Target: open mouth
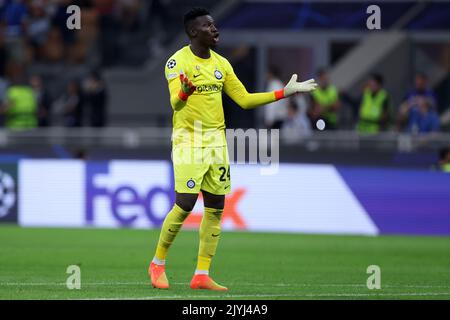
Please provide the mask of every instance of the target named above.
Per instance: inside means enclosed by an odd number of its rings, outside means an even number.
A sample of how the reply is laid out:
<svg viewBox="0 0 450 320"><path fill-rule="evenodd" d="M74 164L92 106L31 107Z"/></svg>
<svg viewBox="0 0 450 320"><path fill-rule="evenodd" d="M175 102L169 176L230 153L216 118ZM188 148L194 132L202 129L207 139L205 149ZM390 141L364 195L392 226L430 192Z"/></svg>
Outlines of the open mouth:
<svg viewBox="0 0 450 320"><path fill-rule="evenodd" d="M217 42L219 41L219 33L218 33L214 35L213 38L214 41Z"/></svg>

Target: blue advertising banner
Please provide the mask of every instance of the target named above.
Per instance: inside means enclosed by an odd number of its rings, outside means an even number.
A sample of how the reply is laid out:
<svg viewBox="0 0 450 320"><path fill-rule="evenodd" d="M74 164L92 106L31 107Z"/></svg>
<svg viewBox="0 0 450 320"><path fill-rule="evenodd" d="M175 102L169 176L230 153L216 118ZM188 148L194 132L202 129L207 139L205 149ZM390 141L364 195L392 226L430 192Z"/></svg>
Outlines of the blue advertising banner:
<svg viewBox="0 0 450 320"><path fill-rule="evenodd" d="M434 171L369 168L347 168L339 167L338 171L382 234L412 234L435 235L450 235L450 174Z"/></svg>

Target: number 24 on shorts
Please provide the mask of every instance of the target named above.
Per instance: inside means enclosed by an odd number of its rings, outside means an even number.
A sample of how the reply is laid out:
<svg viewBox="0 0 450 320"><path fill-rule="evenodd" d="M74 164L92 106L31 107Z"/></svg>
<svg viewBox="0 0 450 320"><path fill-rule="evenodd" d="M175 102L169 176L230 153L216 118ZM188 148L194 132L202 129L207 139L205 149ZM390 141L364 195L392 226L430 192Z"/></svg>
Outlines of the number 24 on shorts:
<svg viewBox="0 0 450 320"><path fill-rule="evenodd" d="M228 166L228 170L226 167L219 167L220 172L221 170L221 175L219 180L222 181L226 181L228 179L225 178L228 178L229 181L230 179L230 166ZM226 174L226 177L225 176Z"/></svg>

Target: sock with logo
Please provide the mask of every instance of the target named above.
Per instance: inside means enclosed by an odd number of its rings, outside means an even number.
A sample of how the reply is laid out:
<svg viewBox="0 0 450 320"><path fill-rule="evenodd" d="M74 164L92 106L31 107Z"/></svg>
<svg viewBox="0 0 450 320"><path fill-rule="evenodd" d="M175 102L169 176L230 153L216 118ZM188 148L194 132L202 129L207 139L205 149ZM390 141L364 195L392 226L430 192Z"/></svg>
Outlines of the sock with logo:
<svg viewBox="0 0 450 320"><path fill-rule="evenodd" d="M153 261L155 263L161 265L165 264L165 259L167 255L168 250L173 242L176 236L181 228L184 221L186 219L190 212L182 210L178 205L174 204L173 208L168 214L165 219L162 226L158 243L155 255Z"/></svg>
<svg viewBox="0 0 450 320"><path fill-rule="evenodd" d="M221 221L223 209L217 209L205 207L204 212L199 231L200 240L199 247L197 267L195 274L208 274L212 259L215 254L217 246L219 241L221 230Z"/></svg>

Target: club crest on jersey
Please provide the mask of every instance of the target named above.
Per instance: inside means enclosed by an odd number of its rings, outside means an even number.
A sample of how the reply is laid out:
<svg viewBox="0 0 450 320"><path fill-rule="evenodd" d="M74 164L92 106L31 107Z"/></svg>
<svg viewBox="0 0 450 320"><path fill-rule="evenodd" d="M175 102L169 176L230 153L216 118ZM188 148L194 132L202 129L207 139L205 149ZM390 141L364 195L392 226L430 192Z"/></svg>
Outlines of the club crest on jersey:
<svg viewBox="0 0 450 320"><path fill-rule="evenodd" d="M167 67L170 69L174 68L176 65L176 60L174 59L170 59L167 63Z"/></svg>
<svg viewBox="0 0 450 320"><path fill-rule="evenodd" d="M191 189L195 187L195 181L191 179L187 181L187 187Z"/></svg>
<svg viewBox="0 0 450 320"><path fill-rule="evenodd" d="M217 80L218 78L218 80L222 79L223 75L222 74L219 70L216 69L214 72L214 74Z"/></svg>

